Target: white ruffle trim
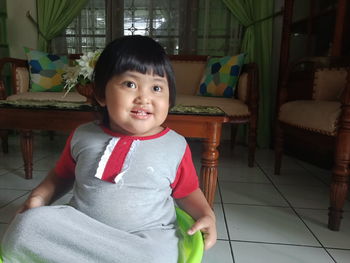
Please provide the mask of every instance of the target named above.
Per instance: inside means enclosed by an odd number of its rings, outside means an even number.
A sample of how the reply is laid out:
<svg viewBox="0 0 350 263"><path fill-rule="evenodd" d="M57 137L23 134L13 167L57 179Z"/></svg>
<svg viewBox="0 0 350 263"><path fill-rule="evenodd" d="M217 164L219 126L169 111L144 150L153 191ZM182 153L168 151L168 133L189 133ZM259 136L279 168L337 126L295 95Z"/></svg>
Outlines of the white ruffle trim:
<svg viewBox="0 0 350 263"><path fill-rule="evenodd" d="M96 171L95 177L100 179L101 180L108 161L110 157L120 138L113 137L108 143L100 160L98 164L98 167ZM131 145L128 153L127 154L121 169L120 173L115 177L114 182L116 183L120 182L121 185L123 185L123 176L130 166L131 161L133 154L135 151L140 142L139 140L134 140Z"/></svg>
<svg viewBox="0 0 350 263"><path fill-rule="evenodd" d="M102 176L108 161L112 153L114 148L118 142L120 138L113 137L108 143L101 158L99 162L98 167L96 171L95 177L102 179Z"/></svg>

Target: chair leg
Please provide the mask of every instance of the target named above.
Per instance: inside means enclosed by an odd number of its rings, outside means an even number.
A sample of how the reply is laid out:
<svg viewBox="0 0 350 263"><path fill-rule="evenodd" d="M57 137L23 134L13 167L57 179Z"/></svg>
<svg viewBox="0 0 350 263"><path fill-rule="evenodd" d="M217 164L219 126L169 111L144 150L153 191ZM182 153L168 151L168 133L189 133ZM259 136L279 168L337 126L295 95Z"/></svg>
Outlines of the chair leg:
<svg viewBox="0 0 350 263"><path fill-rule="evenodd" d="M257 118L253 117L255 118L252 117L249 124L248 129L248 165L249 167L253 167L254 166L255 158L255 154L257 143Z"/></svg>
<svg viewBox="0 0 350 263"><path fill-rule="evenodd" d="M343 212L343 208L347 197L349 184L349 178L350 172L349 168L350 162L350 127L341 127L339 130L336 142L335 157L335 162L334 167L332 171L332 177L330 191L330 204L329 211L328 228L335 231L339 231Z"/></svg>
<svg viewBox="0 0 350 263"><path fill-rule="evenodd" d="M2 149L3 153L8 153L8 131L6 130L0 130L0 135L1 139Z"/></svg>
<svg viewBox="0 0 350 263"><path fill-rule="evenodd" d="M278 120L277 122L275 136L275 147L274 145L275 152L275 170L274 172L276 175L280 175L281 166L283 151L284 140L283 139L283 130Z"/></svg>
<svg viewBox="0 0 350 263"><path fill-rule="evenodd" d="M25 177L25 179L32 179L33 161L33 134L32 130L21 130L20 133L20 140L22 155L24 163Z"/></svg>
<svg viewBox="0 0 350 263"><path fill-rule="evenodd" d="M231 150L233 150L235 145L237 134L238 126L237 124L233 124L232 122L231 127L231 137L230 146Z"/></svg>

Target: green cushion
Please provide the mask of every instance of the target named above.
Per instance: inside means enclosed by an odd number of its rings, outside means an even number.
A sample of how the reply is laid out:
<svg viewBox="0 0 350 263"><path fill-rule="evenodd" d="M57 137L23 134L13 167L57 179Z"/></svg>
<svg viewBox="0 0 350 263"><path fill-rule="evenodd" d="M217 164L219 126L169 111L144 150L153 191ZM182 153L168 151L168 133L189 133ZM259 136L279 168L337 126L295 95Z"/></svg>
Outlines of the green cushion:
<svg viewBox="0 0 350 263"><path fill-rule="evenodd" d="M180 209L181 208L176 207L176 213L179 230L181 237L179 243L179 256L178 263L200 263L202 259L204 248L204 244L202 235L200 231L196 232L195 234L191 236L187 234L187 230L193 225L194 221L187 213ZM2 258L0 252L0 263L2 263ZM0 251L1 253L1 248Z"/></svg>
<svg viewBox="0 0 350 263"><path fill-rule="evenodd" d="M28 60L30 76L30 92L40 92L47 91L58 92L63 91L64 84L63 82L62 75L64 72L64 67L68 65L68 60L67 56L60 56L36 50L33 50L25 47L24 49Z"/></svg>
<svg viewBox="0 0 350 263"><path fill-rule="evenodd" d="M199 95L206 96L210 96L232 98L234 95L235 88L240 74L241 68L244 63L245 54L244 53L234 56L227 56L219 58L211 58L208 62L206 68L205 73L202 79L199 89Z"/></svg>

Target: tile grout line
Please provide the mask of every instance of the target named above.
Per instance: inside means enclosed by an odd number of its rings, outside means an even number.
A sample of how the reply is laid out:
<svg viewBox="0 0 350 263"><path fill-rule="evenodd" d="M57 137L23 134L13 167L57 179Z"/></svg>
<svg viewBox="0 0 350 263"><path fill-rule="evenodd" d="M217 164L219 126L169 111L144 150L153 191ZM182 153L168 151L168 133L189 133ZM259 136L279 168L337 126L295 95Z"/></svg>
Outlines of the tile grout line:
<svg viewBox="0 0 350 263"><path fill-rule="evenodd" d="M330 185L319 177L312 171L307 167L303 165L300 161L298 161L296 162L298 166L302 168L308 172L308 174L310 174L316 179L321 182L325 185L329 187ZM332 174L332 171L330 171L330 174Z"/></svg>
<svg viewBox="0 0 350 263"><path fill-rule="evenodd" d="M220 204L223 211L223 214L225 226L228 238L230 249L232 259L233 263L235 263L234 255L232 246L231 241L230 235L228 227L226 215L224 207L224 205L222 197L221 189L219 180L217 179L218 188L219 192L219 195L221 200Z"/></svg>
<svg viewBox="0 0 350 263"><path fill-rule="evenodd" d="M6 207L12 203L26 195L31 191L29 190L30 191L25 190L28 191L23 194L12 200L4 205L0 206L0 210Z"/></svg>
<svg viewBox="0 0 350 263"><path fill-rule="evenodd" d="M324 248L324 247L313 245L305 245L299 244L285 243L271 242L259 241L243 240L236 239L232 240L230 240L235 242L250 243L264 244L271 245L278 245L285 246L302 247L319 248ZM350 250L350 249L341 249L344 250Z"/></svg>
<svg viewBox="0 0 350 263"><path fill-rule="evenodd" d="M257 167L262 171L267 178L272 184L277 192L281 195L284 200L288 203L289 207L301 221L309 231L314 237L321 246L325 251L332 259L335 263L337 263L336 261L319 239L316 235L306 223L289 201L278 188L277 186L272 180L258 163L256 163Z"/></svg>

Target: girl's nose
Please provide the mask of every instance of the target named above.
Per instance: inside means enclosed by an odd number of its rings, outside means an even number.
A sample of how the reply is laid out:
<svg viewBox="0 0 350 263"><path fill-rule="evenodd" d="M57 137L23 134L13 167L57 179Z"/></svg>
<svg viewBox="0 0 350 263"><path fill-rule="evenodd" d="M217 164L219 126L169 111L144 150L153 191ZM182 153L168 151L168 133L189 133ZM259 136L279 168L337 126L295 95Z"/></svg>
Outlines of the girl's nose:
<svg viewBox="0 0 350 263"><path fill-rule="evenodd" d="M139 89L139 91L136 98L135 99L136 103L141 104L148 104L150 101L150 97L148 93L146 93L148 92L142 89Z"/></svg>

